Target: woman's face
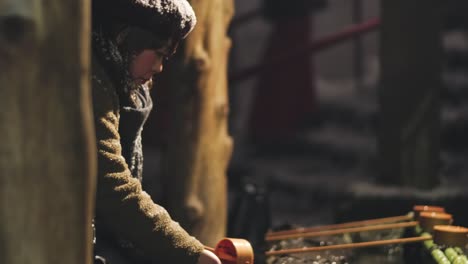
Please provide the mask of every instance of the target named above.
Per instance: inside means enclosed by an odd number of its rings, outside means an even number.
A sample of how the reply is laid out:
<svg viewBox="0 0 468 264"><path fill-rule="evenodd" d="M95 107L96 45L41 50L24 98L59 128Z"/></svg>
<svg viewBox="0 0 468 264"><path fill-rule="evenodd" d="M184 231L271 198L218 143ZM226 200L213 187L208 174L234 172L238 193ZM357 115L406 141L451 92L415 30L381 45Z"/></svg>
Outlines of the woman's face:
<svg viewBox="0 0 468 264"><path fill-rule="evenodd" d="M169 52L167 48L161 48L156 50L152 49L145 49L141 52L133 57L130 63L130 73L133 80L139 84L143 84L150 80L153 75L160 73L163 69L163 64L166 59L170 56Z"/></svg>

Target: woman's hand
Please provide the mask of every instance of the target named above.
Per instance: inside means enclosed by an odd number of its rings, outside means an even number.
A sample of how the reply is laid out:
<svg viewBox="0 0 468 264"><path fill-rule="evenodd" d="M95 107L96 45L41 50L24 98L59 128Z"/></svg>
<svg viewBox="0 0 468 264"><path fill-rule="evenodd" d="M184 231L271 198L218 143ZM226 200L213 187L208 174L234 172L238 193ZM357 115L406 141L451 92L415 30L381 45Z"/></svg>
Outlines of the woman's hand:
<svg viewBox="0 0 468 264"><path fill-rule="evenodd" d="M200 255L198 260L197 264L221 264L221 262L219 258L212 252L208 250L204 249Z"/></svg>

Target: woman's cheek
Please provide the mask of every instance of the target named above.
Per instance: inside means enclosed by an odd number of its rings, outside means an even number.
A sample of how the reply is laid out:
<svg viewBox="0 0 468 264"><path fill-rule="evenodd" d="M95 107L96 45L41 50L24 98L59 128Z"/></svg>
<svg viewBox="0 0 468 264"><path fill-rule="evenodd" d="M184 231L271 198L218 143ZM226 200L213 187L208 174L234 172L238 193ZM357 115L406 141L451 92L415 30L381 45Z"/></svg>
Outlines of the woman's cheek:
<svg viewBox="0 0 468 264"><path fill-rule="evenodd" d="M130 71L133 77L136 78L140 78L148 74L146 73L151 73L154 64L156 63L157 57L154 51L148 50L144 50L144 51L134 58L130 66Z"/></svg>
<svg viewBox="0 0 468 264"><path fill-rule="evenodd" d="M131 65L130 70L132 77L137 78L142 74L142 66L138 61L134 61Z"/></svg>

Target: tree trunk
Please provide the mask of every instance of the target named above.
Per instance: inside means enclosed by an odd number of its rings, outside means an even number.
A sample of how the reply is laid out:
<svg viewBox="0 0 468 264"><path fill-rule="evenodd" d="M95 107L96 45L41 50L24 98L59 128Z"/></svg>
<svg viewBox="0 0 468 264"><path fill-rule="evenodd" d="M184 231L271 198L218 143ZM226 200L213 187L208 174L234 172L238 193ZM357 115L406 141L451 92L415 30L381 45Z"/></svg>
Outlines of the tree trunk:
<svg viewBox="0 0 468 264"><path fill-rule="evenodd" d="M441 76L441 58L442 54L441 37L442 16L441 7L442 2L434 0L406 1L384 0L382 4L383 23L381 29L381 88L379 94L381 117L379 142L381 164L380 169L380 183L426 189L434 187L439 183L440 108Z"/></svg>
<svg viewBox="0 0 468 264"><path fill-rule="evenodd" d="M226 170L232 151L232 141L227 131L228 106L227 73L227 63L231 40L226 36L228 26L233 14L233 0L192 0L191 3L197 15L198 21L195 29L179 50L179 56L168 69L170 76L170 120L167 152L165 156L166 165L163 181L164 198L163 203L173 217L185 228L205 244L214 246L220 238L225 237L227 216L227 201Z"/></svg>
<svg viewBox="0 0 468 264"><path fill-rule="evenodd" d="M34 1L30 0L2 0L0 4L0 148L0 263L17 264L75 264L91 263L92 243L91 221L94 199L95 169L96 165L89 83L90 37L90 0L75 1L53 0Z"/></svg>

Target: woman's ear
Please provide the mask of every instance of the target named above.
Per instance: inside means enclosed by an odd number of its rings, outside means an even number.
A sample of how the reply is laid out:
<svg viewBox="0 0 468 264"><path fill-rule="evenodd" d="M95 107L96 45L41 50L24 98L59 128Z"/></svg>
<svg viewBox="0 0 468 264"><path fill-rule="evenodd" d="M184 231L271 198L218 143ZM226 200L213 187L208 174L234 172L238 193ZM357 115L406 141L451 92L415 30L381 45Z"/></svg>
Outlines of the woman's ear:
<svg viewBox="0 0 468 264"><path fill-rule="evenodd" d="M167 49L168 47L168 53L169 57L170 57L175 54L179 45L179 41L172 39L168 42L168 44Z"/></svg>
<svg viewBox="0 0 468 264"><path fill-rule="evenodd" d="M116 38L116 43L120 46L127 37L129 33L130 29L130 27L126 26L127 27L123 27L118 33L117 31Z"/></svg>

